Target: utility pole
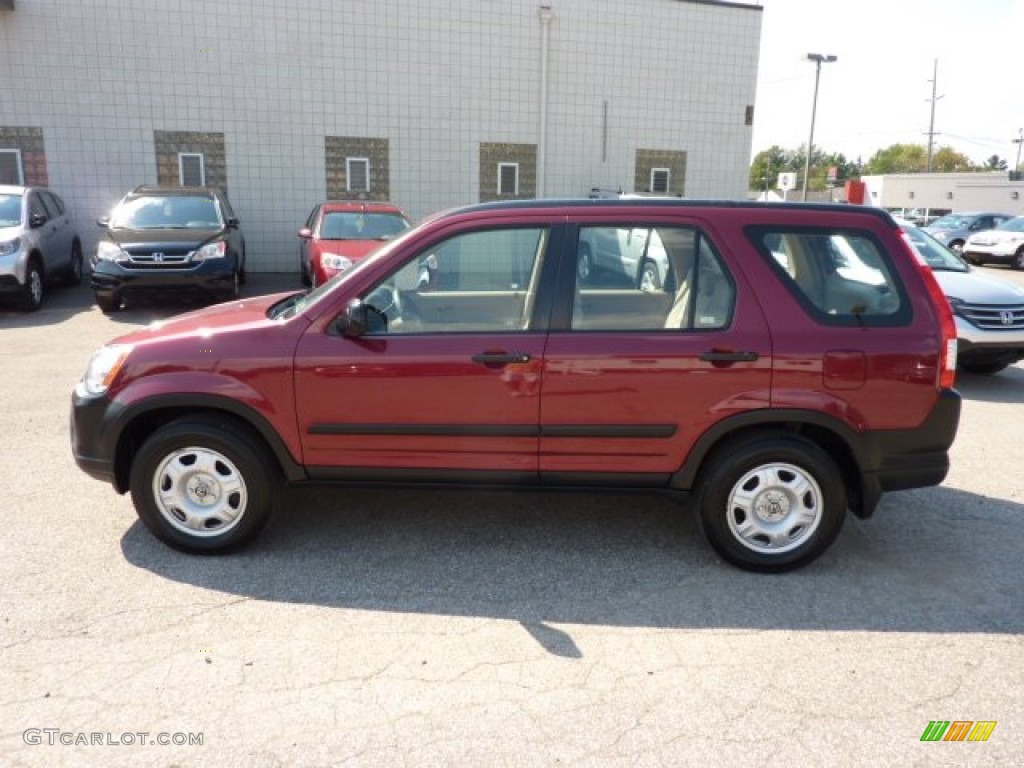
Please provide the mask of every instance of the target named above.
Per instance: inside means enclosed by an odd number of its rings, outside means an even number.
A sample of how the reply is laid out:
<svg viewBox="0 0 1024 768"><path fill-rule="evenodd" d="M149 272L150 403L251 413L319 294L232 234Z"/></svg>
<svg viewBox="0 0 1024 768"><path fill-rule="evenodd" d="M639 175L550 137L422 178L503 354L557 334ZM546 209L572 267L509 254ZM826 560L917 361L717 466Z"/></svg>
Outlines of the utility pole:
<svg viewBox="0 0 1024 768"><path fill-rule="evenodd" d="M837 61L837 56L828 54L808 53L806 59L816 63L815 82L810 129L804 170L802 194L802 199L805 203L807 199L808 181L813 143L819 83L822 63L832 63Z"/></svg>
<svg viewBox="0 0 1024 768"><path fill-rule="evenodd" d="M934 62L933 77L931 81L932 85L932 94L930 99L931 105L929 130L927 133L928 137L927 160L927 172L931 174L932 168L934 137L937 134L934 129L935 119L935 110L936 102L944 96L936 96L937 84L937 58Z"/></svg>
<svg viewBox="0 0 1024 768"><path fill-rule="evenodd" d="M1016 163L1013 169L1015 173L1020 171L1021 146L1024 142L1024 128L1020 128L1018 138L1012 140L1012 143L1017 144L1017 156Z"/></svg>

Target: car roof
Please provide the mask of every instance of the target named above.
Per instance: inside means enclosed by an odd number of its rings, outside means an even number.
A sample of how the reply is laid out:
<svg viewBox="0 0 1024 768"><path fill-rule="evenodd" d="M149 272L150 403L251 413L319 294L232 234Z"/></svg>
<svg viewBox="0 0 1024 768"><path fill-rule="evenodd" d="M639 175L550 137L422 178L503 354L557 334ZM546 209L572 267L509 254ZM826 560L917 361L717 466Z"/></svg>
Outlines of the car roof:
<svg viewBox="0 0 1024 768"><path fill-rule="evenodd" d="M220 194L220 190L214 187L162 186L151 186L143 185L135 188L129 193L128 197L155 196L212 196Z"/></svg>
<svg viewBox="0 0 1024 768"><path fill-rule="evenodd" d="M711 208L780 211L814 211L840 213L856 212L874 216L892 222L892 216L884 209L868 205L855 205L836 203L772 202L713 199L692 199L657 197L621 199L583 198L562 198L498 201L469 205L444 211L433 218L441 218L475 212L490 212L506 210L548 210L552 209L576 212L608 210L649 209L707 209Z"/></svg>
<svg viewBox="0 0 1024 768"><path fill-rule="evenodd" d="M348 211L367 212L380 212L403 213L399 207L389 202L379 201L353 201L339 200L337 201L326 201L319 204L322 209L326 212Z"/></svg>

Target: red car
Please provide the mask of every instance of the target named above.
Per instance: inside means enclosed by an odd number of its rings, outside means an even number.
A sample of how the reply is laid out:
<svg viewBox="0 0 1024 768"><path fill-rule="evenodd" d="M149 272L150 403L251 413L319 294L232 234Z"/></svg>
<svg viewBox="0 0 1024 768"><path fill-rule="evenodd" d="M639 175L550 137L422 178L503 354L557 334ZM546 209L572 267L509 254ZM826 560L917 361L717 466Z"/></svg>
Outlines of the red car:
<svg viewBox="0 0 1024 768"><path fill-rule="evenodd" d="M222 552L251 540L269 520L280 481L647 490L691 498L705 535L721 557L743 568L776 572L801 566L823 553L837 536L847 513L870 518L884 492L942 483L959 420L961 398L953 387L957 339L950 307L929 268L918 263L900 228L886 212L871 207L652 200L536 201L481 205L441 214L396 239L339 277L308 293L277 294L210 307L121 337L97 352L73 395L71 441L78 466L131 496L141 519L161 541L190 552ZM596 239L657 241L666 266L660 285L582 281L578 267L582 244ZM866 268L849 269L851 252Z"/></svg>
<svg viewBox="0 0 1024 768"><path fill-rule="evenodd" d="M314 207L303 228L298 231L300 267L303 284L315 287L324 283L336 274L344 271L411 226L409 219L401 209L389 203L379 202L353 202L340 201L321 203Z"/></svg>

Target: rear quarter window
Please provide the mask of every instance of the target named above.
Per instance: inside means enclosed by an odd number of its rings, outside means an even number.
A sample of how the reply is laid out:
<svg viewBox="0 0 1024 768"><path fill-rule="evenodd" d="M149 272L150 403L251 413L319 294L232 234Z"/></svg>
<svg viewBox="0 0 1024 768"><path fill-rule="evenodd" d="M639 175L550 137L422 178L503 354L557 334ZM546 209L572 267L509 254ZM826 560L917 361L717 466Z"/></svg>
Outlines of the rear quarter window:
<svg viewBox="0 0 1024 768"><path fill-rule="evenodd" d="M748 235L758 251L805 310L820 324L844 326L895 326L908 324L911 318L910 306L905 289L883 245L868 231L821 228L762 228L749 229Z"/></svg>

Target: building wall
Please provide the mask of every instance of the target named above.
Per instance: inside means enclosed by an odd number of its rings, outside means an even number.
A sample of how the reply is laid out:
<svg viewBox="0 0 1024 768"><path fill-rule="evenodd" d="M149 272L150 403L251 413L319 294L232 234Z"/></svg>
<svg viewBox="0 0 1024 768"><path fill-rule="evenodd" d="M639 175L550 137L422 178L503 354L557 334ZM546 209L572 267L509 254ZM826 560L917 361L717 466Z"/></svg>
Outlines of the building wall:
<svg viewBox="0 0 1024 768"><path fill-rule="evenodd" d="M328 196L328 137L386 140L388 196L415 217L486 198L480 146L539 145L542 22L533 0L290 0L284 3L192 0L18 0L15 11L0 11L0 127L39 128L44 141L47 181L71 203L88 241L98 233L90 224L136 184L158 182L159 137L195 133L223 136L224 183L241 219L254 269L297 270L296 231L314 204ZM549 38L546 164L535 169L545 196L581 196L594 186L632 189L638 149L685 153L684 178L676 180L690 197L745 197L752 128L744 118L754 101L762 11L758 6L685 0L553 0Z"/></svg>
<svg viewBox="0 0 1024 768"><path fill-rule="evenodd" d="M1024 215L1024 181L1012 179L1007 172L983 173L888 174L863 177L869 203L881 207L950 210L956 212L985 211Z"/></svg>

